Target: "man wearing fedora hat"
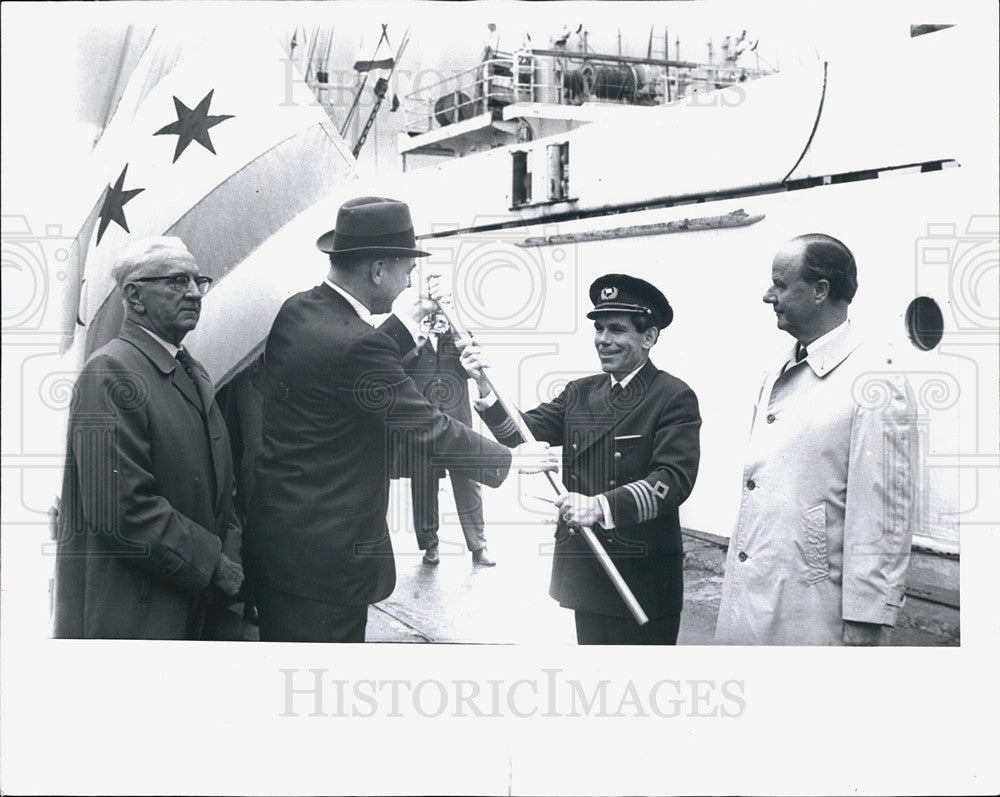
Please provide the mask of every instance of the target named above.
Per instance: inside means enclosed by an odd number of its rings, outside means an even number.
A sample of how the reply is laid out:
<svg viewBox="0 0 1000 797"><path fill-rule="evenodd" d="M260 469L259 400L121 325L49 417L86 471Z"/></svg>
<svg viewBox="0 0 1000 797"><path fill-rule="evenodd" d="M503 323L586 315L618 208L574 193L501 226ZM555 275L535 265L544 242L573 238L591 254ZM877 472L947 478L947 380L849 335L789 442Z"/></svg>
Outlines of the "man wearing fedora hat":
<svg viewBox="0 0 1000 797"><path fill-rule="evenodd" d="M348 200L339 210L335 229L319 237L317 247L329 255L330 266L326 281L286 300L275 319L265 347L263 441L245 544L248 574L258 605L262 641L364 642L368 606L389 596L395 586L395 565L386 520L389 480L387 452L398 441L424 453L432 463L496 488L506 477L512 464L511 451L439 412L403 371L401 355L415 346L414 335L395 314L375 328L372 315L391 312L394 301L407 286L417 258L429 254L418 249L407 204L375 196ZM526 472L556 469L555 457L537 445L519 452L519 463ZM415 304L413 325L437 304L426 297Z"/></svg>
<svg viewBox="0 0 1000 797"><path fill-rule="evenodd" d="M522 414L532 436L563 448L562 474L568 494L556 500L559 512L549 594L563 606L574 610L579 644L675 644L683 598L682 549L678 509L692 491L698 469L700 417L696 395L684 382L654 366L648 356L661 331L671 323L674 314L665 296L651 283L625 274L608 274L593 282L589 294L594 307L586 316L594 321L595 345L603 373L572 381L556 398ZM488 364L478 346L467 345L461 360L480 388L477 408L499 441L512 446L522 441L516 427L492 394L480 368ZM640 627L581 536L573 532L574 526L591 526L651 621Z"/></svg>

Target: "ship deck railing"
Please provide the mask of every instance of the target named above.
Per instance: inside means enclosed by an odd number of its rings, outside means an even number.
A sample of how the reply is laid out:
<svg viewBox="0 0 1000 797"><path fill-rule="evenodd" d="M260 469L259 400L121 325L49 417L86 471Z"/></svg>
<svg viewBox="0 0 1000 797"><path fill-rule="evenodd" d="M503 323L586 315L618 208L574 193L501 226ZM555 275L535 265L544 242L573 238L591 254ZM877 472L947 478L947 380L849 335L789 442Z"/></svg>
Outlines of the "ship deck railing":
<svg viewBox="0 0 1000 797"><path fill-rule="evenodd" d="M491 112L497 120L502 118L503 108L516 103L566 105L597 103L614 105L655 106L667 104L694 90L710 90L740 83L770 74L769 70L750 68L731 64L711 64L552 50L535 50L490 53L475 66L419 88L401 100L401 109L404 115L404 132L413 137Z"/></svg>

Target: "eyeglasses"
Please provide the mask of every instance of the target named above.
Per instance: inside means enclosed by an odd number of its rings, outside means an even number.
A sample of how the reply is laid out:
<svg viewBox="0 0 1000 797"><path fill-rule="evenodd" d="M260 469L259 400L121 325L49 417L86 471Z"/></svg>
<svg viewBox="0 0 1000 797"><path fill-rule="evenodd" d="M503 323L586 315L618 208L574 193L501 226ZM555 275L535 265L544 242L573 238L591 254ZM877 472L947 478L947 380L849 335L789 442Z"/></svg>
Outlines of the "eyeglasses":
<svg viewBox="0 0 1000 797"><path fill-rule="evenodd" d="M210 276L199 276L193 277L187 274L175 274L165 276L136 278L131 282L152 282L161 281L166 283L169 288L177 292L186 291L192 280L201 295L206 294L213 280Z"/></svg>

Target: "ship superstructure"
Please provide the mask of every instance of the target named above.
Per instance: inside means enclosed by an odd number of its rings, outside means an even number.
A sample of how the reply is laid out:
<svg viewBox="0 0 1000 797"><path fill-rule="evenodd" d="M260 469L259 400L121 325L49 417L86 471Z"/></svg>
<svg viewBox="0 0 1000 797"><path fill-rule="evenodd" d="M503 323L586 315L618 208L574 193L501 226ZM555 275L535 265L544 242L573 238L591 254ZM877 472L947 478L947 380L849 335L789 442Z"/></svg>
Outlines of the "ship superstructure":
<svg viewBox="0 0 1000 797"><path fill-rule="evenodd" d="M565 35L554 40L548 48L523 47L509 52L486 47L479 64L420 88L402 99L404 126L397 145L404 165L415 155L455 157L566 132L594 121L643 113L687 97L738 84L772 73L770 68L741 64L743 34L734 46L727 35L714 61L711 42L707 63L668 58L668 34L664 31L655 54L652 35L646 57L593 52L585 34Z"/></svg>

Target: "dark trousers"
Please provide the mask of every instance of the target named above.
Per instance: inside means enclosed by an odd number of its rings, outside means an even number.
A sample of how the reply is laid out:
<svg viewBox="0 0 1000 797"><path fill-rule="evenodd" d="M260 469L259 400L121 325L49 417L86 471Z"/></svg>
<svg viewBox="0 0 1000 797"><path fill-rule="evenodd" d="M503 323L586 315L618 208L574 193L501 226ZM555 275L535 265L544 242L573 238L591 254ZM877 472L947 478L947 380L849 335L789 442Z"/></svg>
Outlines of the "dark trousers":
<svg viewBox="0 0 1000 797"><path fill-rule="evenodd" d="M368 607L329 604L282 592L269 590L260 590L255 593L259 618L260 640L280 642L364 642Z"/></svg>
<svg viewBox="0 0 1000 797"><path fill-rule="evenodd" d="M575 617L578 645L676 645L681 615L677 614L651 618L645 626L641 626L631 617L619 617L576 611Z"/></svg>
<svg viewBox="0 0 1000 797"><path fill-rule="evenodd" d="M444 475L443 469L427 468L418 468L411 478L411 492L415 530L419 549L424 550L438 543L439 513L438 494L440 478ZM449 472L457 510L468 550L475 551L486 547L480 485L460 474Z"/></svg>

